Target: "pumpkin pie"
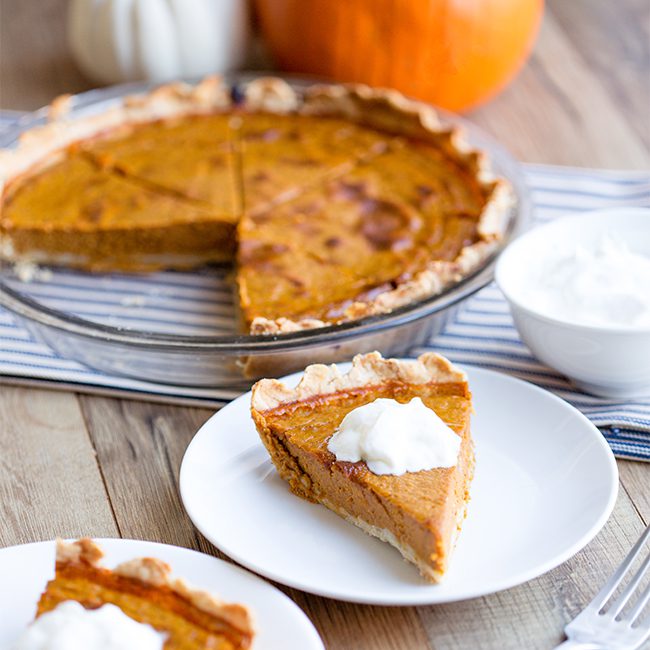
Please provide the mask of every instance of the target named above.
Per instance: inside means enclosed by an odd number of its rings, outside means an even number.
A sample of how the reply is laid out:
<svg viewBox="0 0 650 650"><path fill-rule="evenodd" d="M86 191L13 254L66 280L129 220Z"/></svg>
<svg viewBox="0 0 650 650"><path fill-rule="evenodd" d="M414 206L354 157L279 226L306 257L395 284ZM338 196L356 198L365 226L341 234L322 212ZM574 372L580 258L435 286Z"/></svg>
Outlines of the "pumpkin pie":
<svg viewBox="0 0 650 650"><path fill-rule="evenodd" d="M214 77L194 86L174 83L92 115L69 119L69 99L60 99L52 106L53 122L25 133L17 148L0 153L0 256L9 260L64 264L95 270L147 271L158 268L186 268L209 262L235 261L241 311L245 325L258 334L274 334L333 324L386 312L435 294L473 272L496 250L509 218L513 194L507 181L493 177L484 155L467 147L459 130L443 127L430 107L407 99L397 92L358 86L315 86L299 94L279 78L258 79L248 84L240 101L232 100L230 88Z"/></svg>
<svg viewBox="0 0 650 650"><path fill-rule="evenodd" d="M343 375L336 366L310 365L295 390L274 379L263 379L253 386L251 413L259 434L278 472L297 496L325 506L366 532L395 546L406 560L415 563L426 580L437 582L443 578L465 515L474 467L473 444L470 431L471 396L465 375L440 355L427 353L414 360L385 359L376 352L355 357L350 370ZM462 439L456 466L395 475L375 475L362 460L356 463L339 461L327 448L327 443L344 418L351 410L382 397L407 402L418 396Z"/></svg>
<svg viewBox="0 0 650 650"><path fill-rule="evenodd" d="M387 150L312 190L302 192L296 199L255 214L245 214L238 226L238 280L242 313L254 333L270 333L334 323L388 311L435 294L465 275L497 248L502 224L487 218L484 208L500 189L498 184L478 182L476 160L446 156L430 143L402 138L387 144Z"/></svg>
<svg viewBox="0 0 650 650"><path fill-rule="evenodd" d="M114 132L107 136L99 136L81 144L82 150L98 165L139 180L164 193L174 193L181 197L200 203L226 218L236 221L241 211L241 195L236 175L236 163L231 130L232 114L219 112L214 114L194 114L178 116L143 124L133 124L118 131L119 137Z"/></svg>
<svg viewBox="0 0 650 650"><path fill-rule="evenodd" d="M98 271L148 271L163 268L188 268L209 262L233 259L235 225L239 216L233 174L223 169L233 165L227 134L227 122L220 118L231 108L230 91L218 79L208 78L195 87L172 83L146 95L126 98L122 103L96 114L69 120L70 97L58 98L50 108L50 123L25 132L16 148L0 152L0 256L8 260L58 264ZM221 187L214 202L205 201L197 188L211 184L198 174L196 161L189 152L185 160L179 153L192 138L193 128L183 121L208 120L221 139L213 156L225 162L211 178ZM190 179L197 172L196 185L183 185L183 178ZM140 133L143 144L139 150L134 133ZM169 159L169 167L157 164ZM165 141L170 132L175 138Z"/></svg>
<svg viewBox="0 0 650 650"><path fill-rule="evenodd" d="M30 178L29 184L18 184L6 190L2 214L2 227L12 255L19 258L25 254L33 261L79 266L93 270L147 270L168 266L183 267L227 259L233 254L235 225L208 207L185 201L172 194L152 190L148 185L100 168L82 155L72 154Z"/></svg>
<svg viewBox="0 0 650 650"><path fill-rule="evenodd" d="M82 539L72 543L57 541L55 577L49 581L37 607L37 617L53 609L63 602L73 600L89 610L110 603L120 608L127 616L167 634L164 650L195 650L199 648L212 648L222 650L244 650L251 647L254 634L250 613L243 605L225 603L210 594L190 588L182 580L170 578L170 566L156 558L139 558L124 563L111 570L100 565L103 552L91 539Z"/></svg>
<svg viewBox="0 0 650 650"><path fill-rule="evenodd" d="M286 114L279 120L277 115L266 113L247 113L242 116L239 134L241 151L243 195L247 214L255 214L297 196L308 188L322 186L323 182L350 169L361 160L371 157L386 148L388 139L386 135L335 117Z"/></svg>

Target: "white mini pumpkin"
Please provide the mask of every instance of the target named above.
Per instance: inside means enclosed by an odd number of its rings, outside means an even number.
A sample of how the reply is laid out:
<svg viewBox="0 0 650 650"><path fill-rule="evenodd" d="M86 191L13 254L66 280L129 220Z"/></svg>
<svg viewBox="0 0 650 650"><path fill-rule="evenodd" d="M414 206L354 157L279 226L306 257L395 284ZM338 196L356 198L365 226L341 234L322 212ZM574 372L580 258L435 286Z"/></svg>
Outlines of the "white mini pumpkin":
<svg viewBox="0 0 650 650"><path fill-rule="evenodd" d="M141 80L162 81L180 78L199 77L210 73L234 70L243 64L246 56L250 30L247 0L71 0L69 7L69 40L72 52L82 70L91 78L102 83L113 83Z"/></svg>

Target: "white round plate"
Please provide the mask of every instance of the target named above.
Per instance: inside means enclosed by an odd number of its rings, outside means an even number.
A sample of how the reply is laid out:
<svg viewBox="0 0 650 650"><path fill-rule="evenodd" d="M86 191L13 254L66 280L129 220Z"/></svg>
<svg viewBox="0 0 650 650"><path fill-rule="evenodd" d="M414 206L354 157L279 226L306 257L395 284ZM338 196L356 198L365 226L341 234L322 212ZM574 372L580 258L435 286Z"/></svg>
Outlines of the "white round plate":
<svg viewBox="0 0 650 650"><path fill-rule="evenodd" d="M424 583L415 567L403 561L397 550L359 530L325 508L294 496L275 470L257 434L249 412L250 393L245 394L218 412L200 429L186 451L180 474L180 491L185 508L195 525L215 546L246 567L273 580L315 594L359 603L394 605L434 604L473 598L517 585L541 574L567 560L591 540L607 520L617 497L618 475L613 454L599 431L577 410L559 398L531 384L488 370L466 367L476 412L471 426L476 446L477 463L469 511L445 580L440 586ZM283 380L294 386L300 373Z"/></svg>
<svg viewBox="0 0 650 650"><path fill-rule="evenodd" d="M308 650L323 650L323 645L314 627L299 607L277 589L250 573L214 557L184 548L151 542L120 539L96 539L105 553L104 562L109 568L129 559L147 556L157 557L171 565L174 576L183 578L192 586L210 591L226 601L240 603L249 607L253 615L256 635L253 647L257 650L273 650L285 646L287 637L295 640L298 647ZM0 594L0 648L9 648L34 617L37 603L47 581L54 576L55 542L39 542L0 549L0 574L2 581Z"/></svg>

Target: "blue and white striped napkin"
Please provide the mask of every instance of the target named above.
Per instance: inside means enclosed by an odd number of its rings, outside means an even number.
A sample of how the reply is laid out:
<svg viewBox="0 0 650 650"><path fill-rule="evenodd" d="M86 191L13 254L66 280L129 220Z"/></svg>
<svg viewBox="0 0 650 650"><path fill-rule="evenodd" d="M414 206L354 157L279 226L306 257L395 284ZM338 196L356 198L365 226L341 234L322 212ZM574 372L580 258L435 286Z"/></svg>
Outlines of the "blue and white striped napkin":
<svg viewBox="0 0 650 650"><path fill-rule="evenodd" d="M155 331L206 335L230 332L234 324L232 300L223 271L213 270L202 273L160 273L154 280L120 275L105 277L99 290L96 280L72 271L57 272L49 279L21 285L21 289L53 307L60 307L88 319L128 327L147 328ZM650 398L624 402L590 396L576 391L567 380L536 360L518 337L505 300L493 284L465 302L453 323L425 347L412 350L414 356L429 348L439 351L455 362L494 369L522 378L552 391L576 406L600 428L617 457L650 460ZM56 355L46 346L34 340L9 312L0 308L0 380L6 383L23 383L151 400L218 407L236 396L234 391L154 384L102 373ZM650 174L645 172L601 171L526 164L525 169L535 206L535 223L542 223L572 212L616 206L650 206Z"/></svg>

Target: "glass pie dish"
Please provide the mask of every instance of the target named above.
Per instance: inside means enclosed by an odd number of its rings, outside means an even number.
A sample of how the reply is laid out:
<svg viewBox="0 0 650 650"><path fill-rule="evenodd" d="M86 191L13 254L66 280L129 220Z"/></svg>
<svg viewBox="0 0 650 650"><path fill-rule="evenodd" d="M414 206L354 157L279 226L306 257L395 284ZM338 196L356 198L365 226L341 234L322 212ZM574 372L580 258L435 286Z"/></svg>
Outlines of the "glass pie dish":
<svg viewBox="0 0 650 650"><path fill-rule="evenodd" d="M210 266L191 272L168 271L144 275L96 274L61 268L30 270L30 282L9 263L0 267L0 304L12 311L33 336L60 355L106 373L173 385L230 388L244 388L260 376L281 376L315 362L331 363L350 359L354 354L378 350L386 356L405 356L413 346L422 345L442 329L455 314L461 302L492 281L497 252L472 273L442 293L383 314L327 327L272 336L239 334L228 267ZM442 122L463 126L471 145L488 153L495 173L508 179L514 188L516 200L500 250L528 224L532 209L522 169L506 150L466 120L440 111ZM101 112L126 95L148 90L147 84L131 84L83 93L73 98L72 117ZM23 116L0 136L0 147L12 147L21 133L46 121L44 109ZM297 90L314 81L290 79ZM245 83L245 76L230 80L235 84Z"/></svg>

